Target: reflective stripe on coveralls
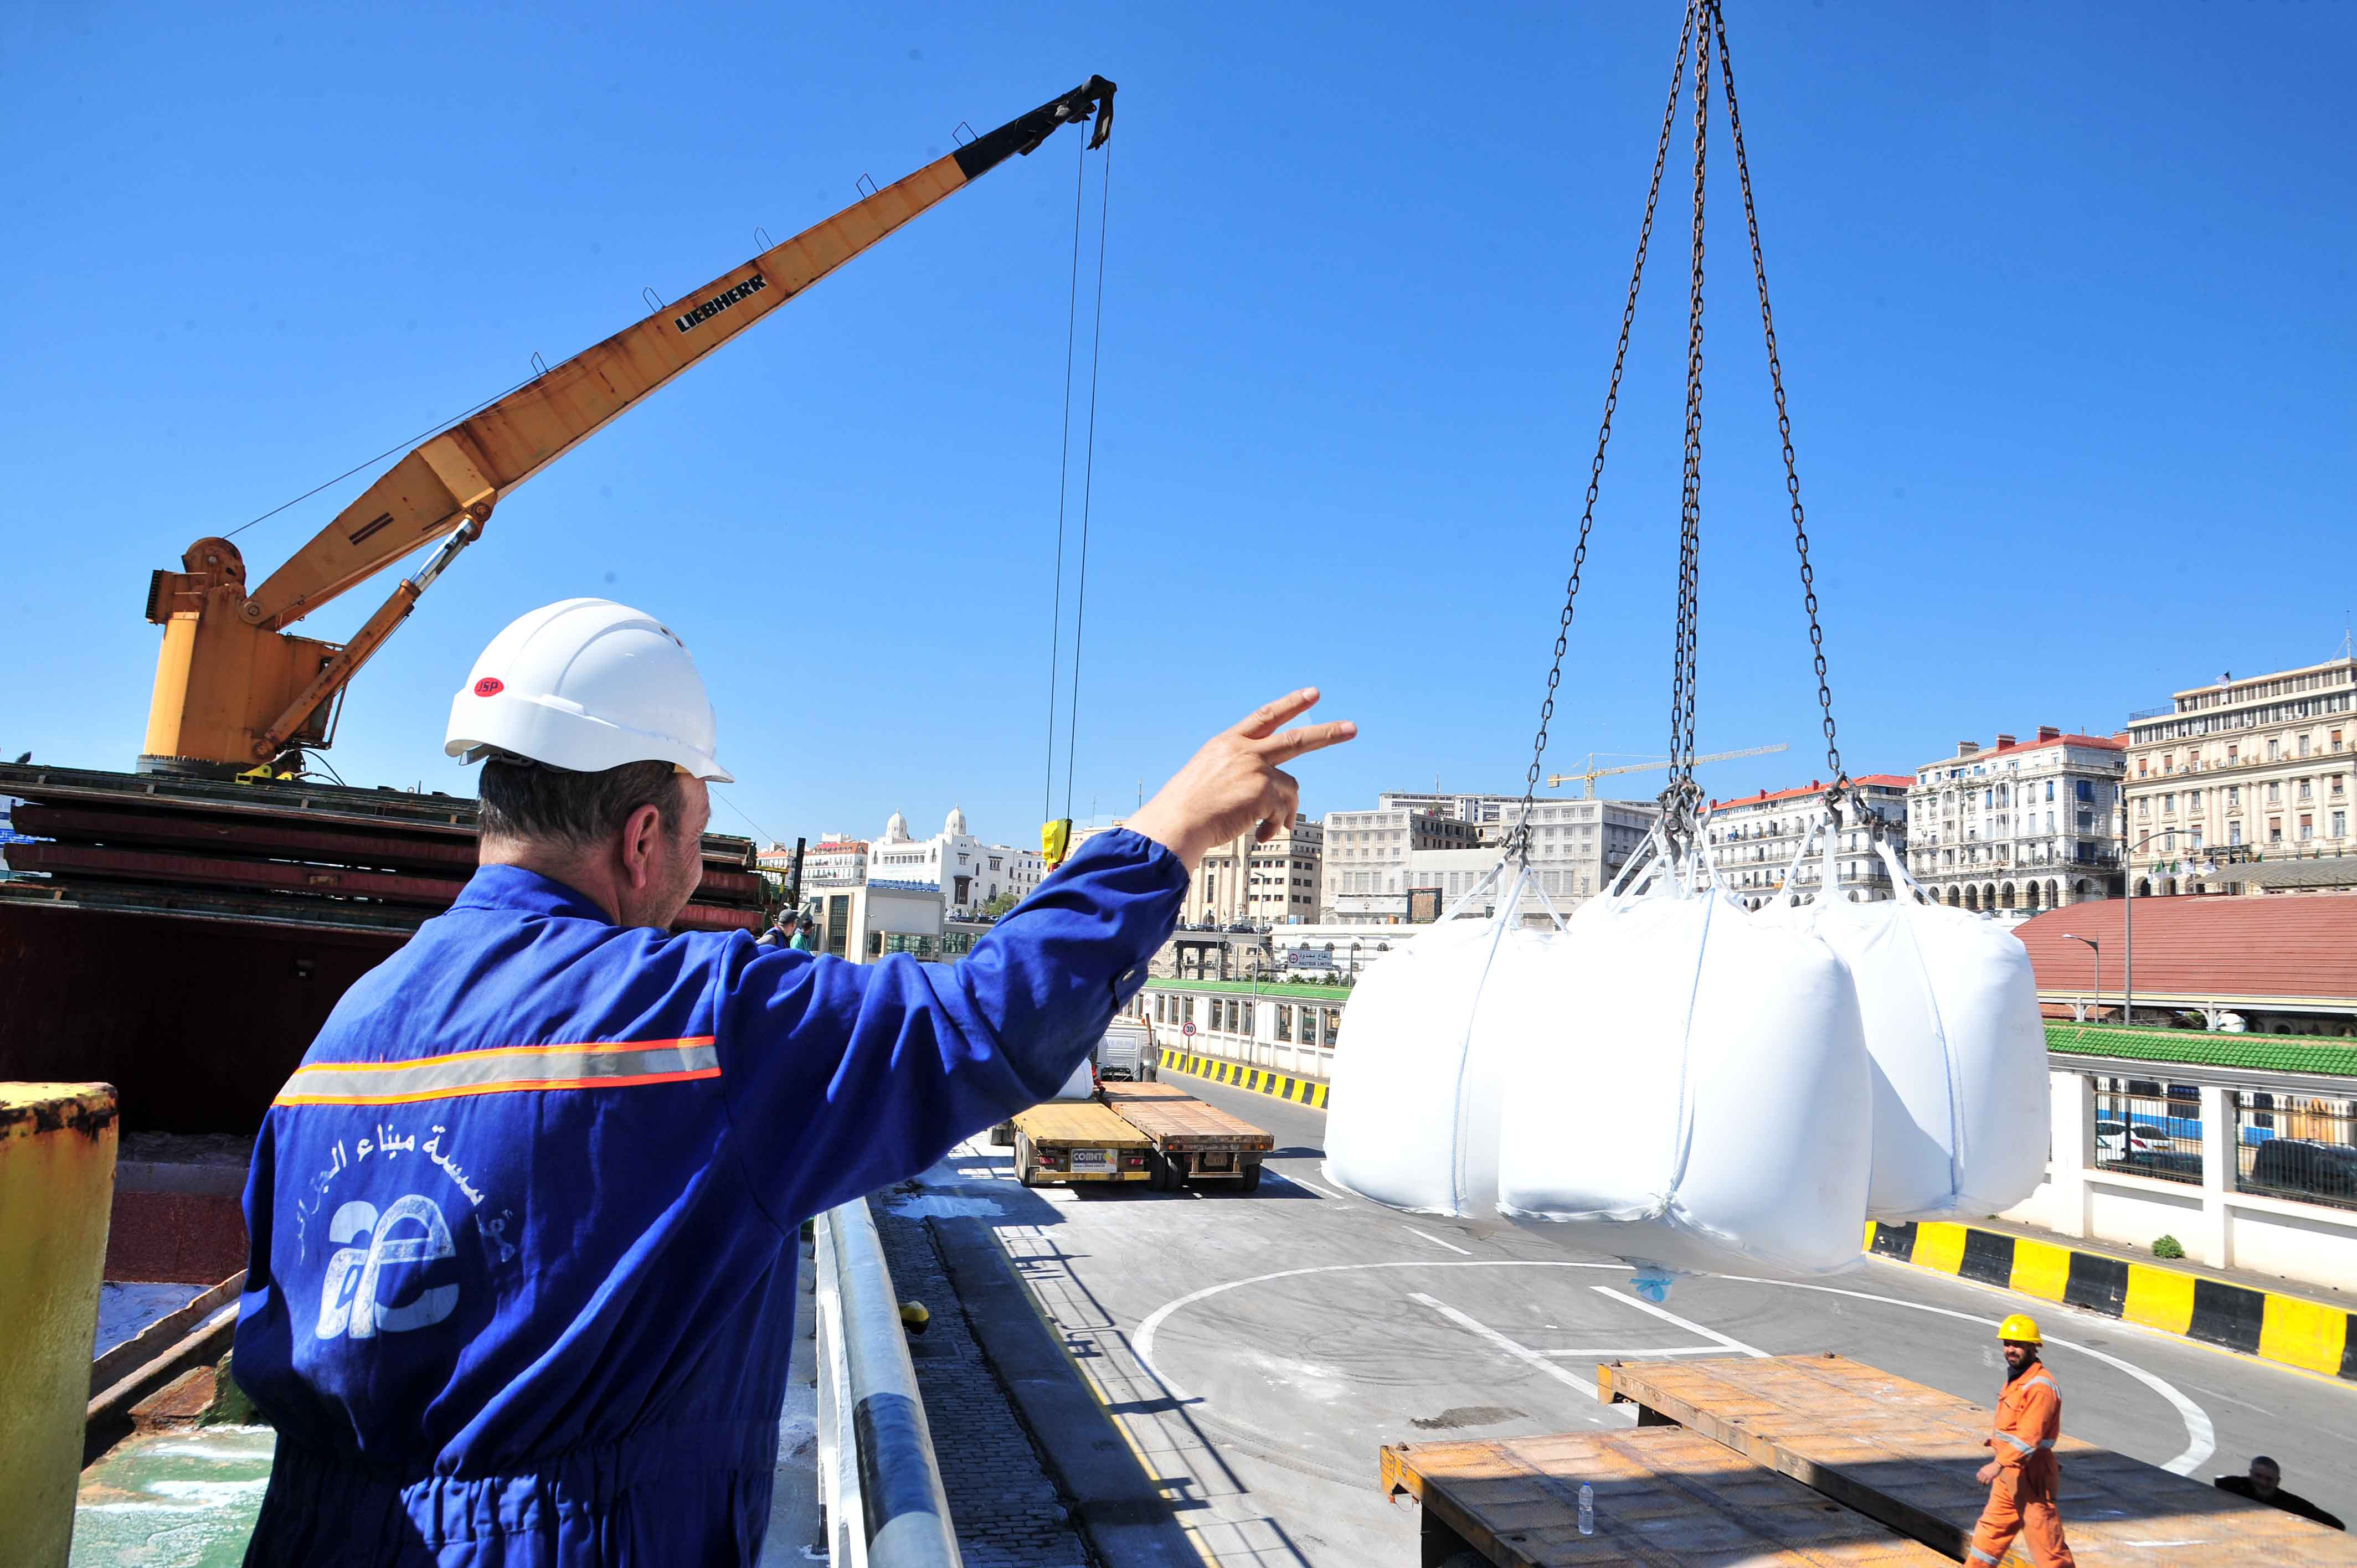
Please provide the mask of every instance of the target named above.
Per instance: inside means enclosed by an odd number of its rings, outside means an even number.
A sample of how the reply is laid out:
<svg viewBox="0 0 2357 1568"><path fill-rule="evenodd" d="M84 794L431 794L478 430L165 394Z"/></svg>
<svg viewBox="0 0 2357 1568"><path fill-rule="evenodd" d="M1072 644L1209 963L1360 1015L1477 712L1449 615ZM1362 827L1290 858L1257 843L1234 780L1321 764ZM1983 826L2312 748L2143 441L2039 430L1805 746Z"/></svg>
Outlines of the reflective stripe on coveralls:
<svg viewBox="0 0 2357 1568"><path fill-rule="evenodd" d="M866 964L755 945L749 935L620 929L575 889L513 866L481 867L455 905L349 990L263 1122L244 1197L252 1255L235 1341L240 1380L280 1434L248 1562L277 1568L621 1568L753 1564L766 1530L792 1331L800 1219L920 1171L959 1142L1055 1091L1136 992L1183 903L1187 872L1162 846L1119 829L1094 836L953 966L894 955Z"/></svg>

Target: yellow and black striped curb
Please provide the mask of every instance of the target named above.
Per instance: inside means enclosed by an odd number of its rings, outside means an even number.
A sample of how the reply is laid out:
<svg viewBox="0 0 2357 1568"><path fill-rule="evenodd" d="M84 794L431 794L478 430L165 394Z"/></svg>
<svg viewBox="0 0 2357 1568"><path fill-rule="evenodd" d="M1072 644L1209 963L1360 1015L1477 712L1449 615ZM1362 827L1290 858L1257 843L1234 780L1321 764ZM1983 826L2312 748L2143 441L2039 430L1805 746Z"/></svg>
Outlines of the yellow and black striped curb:
<svg viewBox="0 0 2357 1568"><path fill-rule="evenodd" d="M1161 1068L1270 1095L1287 1101L1322 1109L1328 1106L1329 1085L1321 1081L1280 1074L1231 1061L1184 1054L1166 1053L1161 1059Z"/></svg>
<svg viewBox="0 0 2357 1568"><path fill-rule="evenodd" d="M2326 1304L2212 1280L2190 1273L1951 1222L1867 1223L1867 1251L2317 1372L2357 1381L2357 1315Z"/></svg>

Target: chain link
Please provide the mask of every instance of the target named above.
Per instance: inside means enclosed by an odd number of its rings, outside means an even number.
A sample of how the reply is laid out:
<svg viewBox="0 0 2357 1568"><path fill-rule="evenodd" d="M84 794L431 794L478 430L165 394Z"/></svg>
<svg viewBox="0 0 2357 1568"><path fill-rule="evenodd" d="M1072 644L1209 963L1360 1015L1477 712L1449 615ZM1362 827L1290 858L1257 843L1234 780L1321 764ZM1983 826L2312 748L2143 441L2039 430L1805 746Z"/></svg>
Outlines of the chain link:
<svg viewBox="0 0 2357 1568"><path fill-rule="evenodd" d="M1849 781L1840 757L1803 509L1792 441L1791 427L1756 213L1723 17L1717 0L1707 0L1717 44L1762 320L1800 570L1827 753L1830 783L1826 792L1828 804L1838 809L1847 792Z"/></svg>
<svg viewBox="0 0 2357 1568"><path fill-rule="evenodd" d="M1662 795L1665 832L1674 846L1684 843L1698 790L1693 780L1698 635L1698 582L1705 263L1705 199L1712 36L1706 22L1714 0L1702 0L1695 9L1705 21L1696 43L1694 117L1694 188L1686 389L1681 506L1681 544L1670 719L1671 777Z"/></svg>
<svg viewBox="0 0 2357 1568"><path fill-rule="evenodd" d="M1641 280L1652 231L1668 148L1682 92L1688 56L1696 31L1697 7L1689 6L1666 102L1602 414L1551 666L1538 723L1521 815L1509 843L1510 855L1527 861L1535 799L1592 526L1611 428L1623 376Z"/></svg>

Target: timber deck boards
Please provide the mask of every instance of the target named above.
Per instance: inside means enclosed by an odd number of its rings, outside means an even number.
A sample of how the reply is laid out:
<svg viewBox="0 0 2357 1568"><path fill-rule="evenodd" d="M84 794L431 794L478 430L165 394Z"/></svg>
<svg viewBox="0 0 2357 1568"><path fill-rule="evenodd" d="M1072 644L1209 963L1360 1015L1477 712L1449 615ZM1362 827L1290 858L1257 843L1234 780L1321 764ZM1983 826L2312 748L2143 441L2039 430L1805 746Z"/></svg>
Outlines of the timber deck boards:
<svg viewBox="0 0 2357 1568"><path fill-rule="evenodd" d="M1946 1558L1693 1431L1663 1427L1480 1441L1389 1444L1380 1448L1381 1482L1386 1497L1405 1492L1422 1500L1427 1520L1444 1525L1501 1568L1603 1568L1615 1564L1644 1564L1648 1568L1780 1568L1805 1563L1825 1568L1944 1568ZM1593 1487L1596 1532L1583 1537L1577 1529L1577 1494L1583 1481Z"/></svg>
<svg viewBox="0 0 2357 1568"><path fill-rule="evenodd" d="M1275 1147L1273 1134L1183 1091L1138 1095L1114 1091L1109 1087L1105 1094L1114 1110L1131 1124L1167 1147L1183 1151L1204 1147L1264 1153Z"/></svg>
<svg viewBox="0 0 2357 1568"><path fill-rule="evenodd" d="M1677 1363L1613 1363L1598 1368L1598 1392L1609 1402L1624 1400L1641 1406L1641 1422L1665 1417L1960 1561L1988 1492L1974 1475L1986 1461L1992 1410L1838 1356L1794 1355L1765 1359L1703 1359ZM2071 1391L2064 1384L2060 1500L2066 1535L2080 1561L2113 1568L2224 1563L2278 1564L2290 1568L2357 1563L2357 1544L2340 1532L2069 1435Z"/></svg>
<svg viewBox="0 0 2357 1568"><path fill-rule="evenodd" d="M1132 1081L1109 1079L1103 1082L1101 1088L1107 1101L1114 1104L1153 1101L1190 1100L1196 1098L1180 1087L1157 1080Z"/></svg>
<svg viewBox="0 0 2357 1568"><path fill-rule="evenodd" d="M1108 1147L1145 1149L1149 1146L1147 1138L1108 1108L1090 1101L1047 1101L1017 1114L1014 1119L1017 1128L1036 1145Z"/></svg>

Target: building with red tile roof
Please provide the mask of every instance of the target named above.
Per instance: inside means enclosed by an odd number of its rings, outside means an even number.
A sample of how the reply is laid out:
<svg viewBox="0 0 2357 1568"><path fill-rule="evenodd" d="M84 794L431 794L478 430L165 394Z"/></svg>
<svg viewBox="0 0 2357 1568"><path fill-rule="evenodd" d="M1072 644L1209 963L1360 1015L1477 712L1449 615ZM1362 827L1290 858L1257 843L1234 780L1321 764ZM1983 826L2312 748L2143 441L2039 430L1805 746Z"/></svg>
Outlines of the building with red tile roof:
<svg viewBox="0 0 2357 1568"><path fill-rule="evenodd" d="M1823 806L1825 782L1813 779L1808 786L1711 801L1705 835L1722 882L1750 908L1759 908L1784 889L1788 867L1796 890L1813 895L1820 879L1823 843L1813 836L1826 820ZM1909 776L1869 774L1851 779L1844 822L1834 846L1837 877L1851 901L1874 901L1893 897L1894 884L1857 813L1861 808L1903 844ZM1817 845L1801 865L1794 864L1806 840Z"/></svg>
<svg viewBox="0 0 2357 1568"><path fill-rule="evenodd" d="M2266 897L2190 897L2136 898L2133 910L2134 972L2127 973L2127 901L2110 899L2051 910L2015 928L2032 959L2039 993L2050 1016L2117 1016L2125 981L2132 981L2138 1021L2157 1021L2159 1011L2233 1011L2253 1029L2339 1035L2357 1031L2357 897L2327 894L2287 894Z"/></svg>
<svg viewBox="0 0 2357 1568"><path fill-rule="evenodd" d="M1991 746L1962 740L1952 756L1919 768L1909 791L1910 870L1930 893L1953 907L1996 912L2037 911L2118 895L2118 826L2126 769L2126 736L2067 733L2045 725L2029 740L2001 733Z"/></svg>

